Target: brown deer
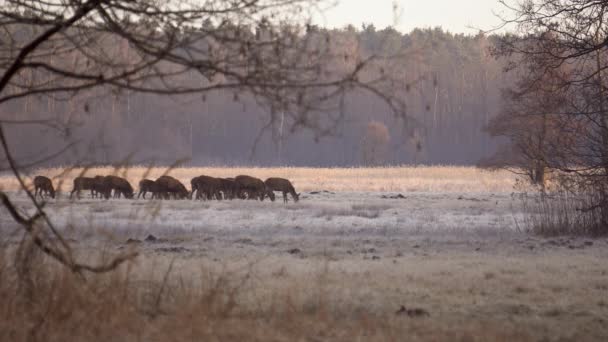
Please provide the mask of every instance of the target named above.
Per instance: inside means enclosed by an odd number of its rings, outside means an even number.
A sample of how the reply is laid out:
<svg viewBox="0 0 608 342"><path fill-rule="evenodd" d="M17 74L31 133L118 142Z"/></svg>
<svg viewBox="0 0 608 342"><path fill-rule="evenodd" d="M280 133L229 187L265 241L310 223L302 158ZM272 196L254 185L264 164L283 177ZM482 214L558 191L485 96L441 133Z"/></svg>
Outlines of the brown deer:
<svg viewBox="0 0 608 342"><path fill-rule="evenodd" d="M237 185L234 178L219 178L219 179L221 186L220 190L223 194L224 198L227 199L231 200L235 198L236 196L236 191Z"/></svg>
<svg viewBox="0 0 608 342"><path fill-rule="evenodd" d="M93 198L93 193L95 185L95 181L94 178L86 177L76 177L73 181L73 188L70 194L70 200L75 192L76 192L77 198L80 199L80 191L85 190L89 190L91 191L91 195Z"/></svg>
<svg viewBox="0 0 608 342"><path fill-rule="evenodd" d="M240 175L235 178L236 188L236 193L238 198L245 199L245 193L248 199L258 199L262 202L267 195L273 202L275 199L274 193L266 187L265 183L261 180L257 178L245 175Z"/></svg>
<svg viewBox="0 0 608 342"><path fill-rule="evenodd" d="M121 194L126 198L131 199L134 197L134 192L132 187L126 179L116 176L109 175L105 177L103 183L103 187L104 197L109 200L112 190L114 190L114 198L120 198Z"/></svg>
<svg viewBox="0 0 608 342"><path fill-rule="evenodd" d="M155 182L157 187L157 198L162 198L169 199L172 194L175 199L185 199L190 197L191 195L183 184L178 180L170 176L160 176Z"/></svg>
<svg viewBox="0 0 608 342"><path fill-rule="evenodd" d="M140 190L137 196L138 200L143 193L143 196L144 200L147 192L153 193L152 194L152 199L155 197L157 192L158 192L158 188L156 182L152 180L146 179L144 179L139 182L139 188Z"/></svg>
<svg viewBox="0 0 608 342"><path fill-rule="evenodd" d="M220 179L208 176L202 175L197 177L196 177L191 180L192 192L192 196L196 191L196 195L195 199L201 199L205 198L208 200L215 198L221 201L222 197L221 192L222 184Z"/></svg>
<svg viewBox="0 0 608 342"><path fill-rule="evenodd" d="M299 202L299 194L295 190L293 186L289 180L282 178L269 178L264 182L268 189L272 191L281 191L283 195L284 203L287 203L288 199L287 198L287 193L291 194L295 202Z"/></svg>
<svg viewBox="0 0 608 342"><path fill-rule="evenodd" d="M35 194L34 196L35 198L38 194L42 199L43 197L43 191L46 196L50 195L52 197L50 198L55 198L55 190L50 179L44 176L36 176L34 179Z"/></svg>
<svg viewBox="0 0 608 342"><path fill-rule="evenodd" d="M104 187L105 186L104 181L105 177L103 176L98 175L93 178L93 182L91 191L92 197L96 197L103 198L105 192Z"/></svg>

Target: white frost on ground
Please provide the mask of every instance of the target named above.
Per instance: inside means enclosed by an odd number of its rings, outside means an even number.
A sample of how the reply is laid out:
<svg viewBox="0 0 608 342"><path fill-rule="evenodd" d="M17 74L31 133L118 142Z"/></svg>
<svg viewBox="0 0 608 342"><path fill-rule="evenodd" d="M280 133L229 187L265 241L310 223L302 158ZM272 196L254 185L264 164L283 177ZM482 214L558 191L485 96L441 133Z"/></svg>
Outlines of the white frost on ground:
<svg viewBox="0 0 608 342"><path fill-rule="evenodd" d="M175 279L203 279L206 270L251 279L250 290L241 296L241 301L267 304L285 296L304 306L323 298L346 314L358 311L392 315L402 305L425 308L433 323L458 325L472 322L491 323L506 331L530 331L531 340L606 340L608 307L605 301L608 285L608 240L566 237L543 238L520 231L525 217L521 203L507 191L450 191L400 192L405 198L385 199L399 194L394 192L358 192L344 191L311 193L308 189L299 203L283 204L280 195L274 203L267 201L192 201L100 200L88 198L71 201L64 196L57 200L50 200L46 206L50 217L70 241L78 257L94 259L134 247L142 254L136 261L143 280L151 275L160 280L170 268ZM23 234L4 210L0 208L0 242L18 242ZM33 211L24 194L11 193L11 197L22 211ZM145 239L152 234L156 239Z"/></svg>
<svg viewBox="0 0 608 342"><path fill-rule="evenodd" d="M473 245L482 240L498 243L520 237L517 227L522 215L515 200L507 193L425 193L419 192L401 193L405 198L390 199L400 194L373 192L308 192L301 194L301 202L284 204L279 195L276 202L239 200L227 201L213 201L105 200L87 198L71 201L66 198L49 201L46 207L50 218L58 227L62 227L68 236L77 240L104 241L108 238L117 242L123 242L130 238L140 240L150 235L169 241L178 239L181 247L197 250L201 245L231 248L238 242L259 247L270 253L292 248L305 249L315 254L328 250L347 253L364 245L387 248L396 254L404 241L419 241L454 249L456 244ZM7 215L3 215L1 223L4 227L15 226ZM28 204L24 195L15 195L18 204L24 207Z"/></svg>

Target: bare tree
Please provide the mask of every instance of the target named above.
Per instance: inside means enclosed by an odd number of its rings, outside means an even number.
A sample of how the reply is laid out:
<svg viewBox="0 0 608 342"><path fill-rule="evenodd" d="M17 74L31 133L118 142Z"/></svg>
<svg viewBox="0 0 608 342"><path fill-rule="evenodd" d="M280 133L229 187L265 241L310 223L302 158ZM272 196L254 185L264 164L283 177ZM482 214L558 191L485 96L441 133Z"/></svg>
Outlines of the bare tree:
<svg viewBox="0 0 608 342"><path fill-rule="evenodd" d="M356 89L370 92L383 99L396 115L403 116L405 106L393 95L402 88L385 74L363 73L368 67L374 66L377 56L361 59L349 56L349 52L335 48L328 34L311 26L308 17L326 0L214 0L198 2L182 0L163 1L113 0L57 1L5 0L0 10L0 106L19 99L49 98L49 103L56 101L69 101L79 94L94 94L101 96L123 91L159 94L204 94L216 90L231 91L236 101L246 94L271 110L268 128L278 121L277 113L284 113L291 118L292 129L309 128L319 135L330 134L344 115L343 106L345 97ZM38 211L30 218L14 218L28 230L42 219L62 244L55 247L49 246L47 240L41 239L38 245L52 256L77 271L108 268L81 267L71 258L70 249L44 213L42 205L28 192ZM0 139L5 157L3 168L10 168L26 192L27 188L21 176L21 169L69 149L71 145L35 160L12 155L4 127L29 121L16 114L9 118L0 118ZM32 122L63 130L69 137L69 124L52 118ZM9 211L12 205L4 192L2 198ZM83 111L89 110L85 101Z"/></svg>
<svg viewBox="0 0 608 342"><path fill-rule="evenodd" d="M607 1L577 0L554 1L550 0L532 0L509 7L515 12L514 19L505 19L505 25L515 25L518 35L508 35L502 40L497 52L512 59L511 69L534 70L528 84L544 84L550 76L554 101L561 101L560 110L555 113L563 124L556 126L555 136L569 136L568 142L551 151L551 162L546 165L569 176L564 178L566 183L576 185L568 187L573 191L587 195L591 200L582 210L595 212L599 218L596 231L606 233L608 225L608 116L606 105L606 81L603 75L608 65L608 5ZM534 134L539 134L545 125L529 127ZM532 95L539 87L529 87L521 91ZM554 78L559 70L567 71Z"/></svg>
<svg viewBox="0 0 608 342"><path fill-rule="evenodd" d="M486 129L492 136L505 137L510 141L493 156L481 162L481 166L493 168L504 168L516 173L527 176L532 183L540 186L541 192L545 190L545 175L547 171L555 166L557 160L561 160L564 149L575 140L576 129L563 113L568 105L568 95L561 86L561 81L569 76L565 67L544 70L533 64L528 64L520 76L514 87L503 90L503 104L501 113L489 122Z"/></svg>

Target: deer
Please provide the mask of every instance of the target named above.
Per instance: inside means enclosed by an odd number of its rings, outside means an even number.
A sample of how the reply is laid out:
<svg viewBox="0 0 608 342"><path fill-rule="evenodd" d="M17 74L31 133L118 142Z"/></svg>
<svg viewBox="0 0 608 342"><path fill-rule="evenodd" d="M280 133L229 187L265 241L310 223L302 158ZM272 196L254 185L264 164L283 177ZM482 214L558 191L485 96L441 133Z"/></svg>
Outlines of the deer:
<svg viewBox="0 0 608 342"><path fill-rule="evenodd" d="M269 178L264 182L266 187L272 191L278 191L282 192L283 196L284 203L288 203L287 193L291 194L292 197L295 202L299 201L299 195L295 190L293 186L289 180L282 178Z"/></svg>
<svg viewBox="0 0 608 342"><path fill-rule="evenodd" d="M222 188L222 184L220 179L208 176L203 175L196 177L191 180L192 192L192 196L196 190L196 195L195 199L200 199L205 198L210 201L214 197L219 200L223 199L220 191Z"/></svg>
<svg viewBox="0 0 608 342"><path fill-rule="evenodd" d="M265 196L269 197L271 201L274 201L275 199L274 193L266 187L265 183L261 180L257 178L245 175L240 175L235 178L236 188L236 193L239 198L244 199L244 195L247 194L247 199L260 199L260 202L264 200Z"/></svg>
<svg viewBox="0 0 608 342"><path fill-rule="evenodd" d="M125 198L132 199L134 196L134 192L132 187L126 179L116 176L109 175L105 177L103 181L103 185L104 195L106 199L110 199L111 191L114 190L114 197L120 198L121 193Z"/></svg>
<svg viewBox="0 0 608 342"><path fill-rule="evenodd" d="M139 188L140 190L137 196L138 200L143 193L143 198L146 199L146 196L145 198L147 192L151 192L152 194L152 199L156 196L158 191L158 187L155 181L147 179L144 179L139 182Z"/></svg>
<svg viewBox="0 0 608 342"><path fill-rule="evenodd" d="M98 175L93 178L91 193L92 197L97 197L101 198L103 197L105 192L104 187L104 181L105 177L103 176Z"/></svg>
<svg viewBox="0 0 608 342"><path fill-rule="evenodd" d="M236 191L237 185L234 178L219 178L220 184L221 184L221 188L220 189L223 194L224 198L232 200L236 197Z"/></svg>
<svg viewBox="0 0 608 342"><path fill-rule="evenodd" d="M190 198L191 194L182 183L178 180L170 176L160 176L155 182L157 187L157 198L162 198L169 199L171 194L176 199L181 199Z"/></svg>
<svg viewBox="0 0 608 342"><path fill-rule="evenodd" d="M76 194L78 199L80 199L80 191L83 190L89 190L91 191L91 195L93 198L93 192L95 188L95 182L94 178L86 177L76 177L73 181L73 188L70 194L70 200L75 192Z"/></svg>
<svg viewBox="0 0 608 342"><path fill-rule="evenodd" d="M34 182L35 192L34 196L35 198L38 194L42 199L43 197L43 191L46 196L50 195L52 197L50 198L55 198L56 193L54 187L53 187L51 179L48 178L44 176L37 176L34 178Z"/></svg>

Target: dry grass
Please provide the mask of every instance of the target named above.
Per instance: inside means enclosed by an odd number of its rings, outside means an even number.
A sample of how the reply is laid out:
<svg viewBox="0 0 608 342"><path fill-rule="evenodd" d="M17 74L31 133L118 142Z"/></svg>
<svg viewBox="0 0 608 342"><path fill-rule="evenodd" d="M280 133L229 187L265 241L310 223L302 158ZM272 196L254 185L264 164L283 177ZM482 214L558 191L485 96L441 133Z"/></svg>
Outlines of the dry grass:
<svg viewBox="0 0 608 342"><path fill-rule="evenodd" d="M227 266L204 260L175 260L167 257L151 256L106 275L89 276L83 281L40 256L31 257L26 268L15 268L13 250L4 247L0 259L0 340L13 341L171 341L175 340L248 341L394 341L411 340L454 341L518 341L550 339L595 340L607 332L599 317L606 313L606 306L601 306L601 293L606 283L597 272L603 268L597 259L575 258L538 258L534 264L521 259L487 258L454 255L447 260L435 259L418 266L422 260L402 260L399 264L375 262L356 262L326 263L312 267L309 262L262 260L257 262L239 261ZM430 315L395 314L400 305L426 310ZM585 269L571 269L574 264L587 264ZM574 273L573 277L563 277L567 273Z"/></svg>
<svg viewBox="0 0 608 342"><path fill-rule="evenodd" d="M429 167L354 168L292 168L288 167L278 168L223 168L219 167L199 168L178 168L171 170L169 174L179 179L185 184L189 185L192 178L202 174L218 177L233 177L243 173L264 179L271 177L281 177L290 179L298 191L326 190L331 191L352 191L435 192L509 192L513 190L516 177L507 171L488 171L471 167L436 166ZM109 167L99 167L87 169L86 176L117 174L127 178L135 187L144 176L153 180L166 172L166 168L149 168L138 166L125 169L116 169ZM74 169L64 174L66 168L36 169L31 175L45 175L54 179L54 183L62 184L61 191L71 191L72 179L82 173L82 169ZM13 191L18 190L18 185L13 177L0 177L0 189Z"/></svg>

